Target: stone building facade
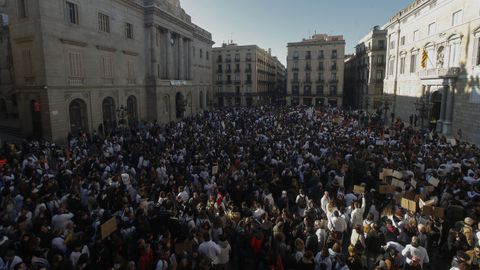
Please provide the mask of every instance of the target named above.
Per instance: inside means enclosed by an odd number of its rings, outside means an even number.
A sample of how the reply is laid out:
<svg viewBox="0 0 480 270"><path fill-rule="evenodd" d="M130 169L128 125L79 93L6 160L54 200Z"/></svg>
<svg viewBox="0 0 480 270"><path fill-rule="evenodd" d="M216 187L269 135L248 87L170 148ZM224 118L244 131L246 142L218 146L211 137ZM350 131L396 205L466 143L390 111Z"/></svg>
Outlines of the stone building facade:
<svg viewBox="0 0 480 270"><path fill-rule="evenodd" d="M384 27L387 31L387 69L384 84L384 91L392 104L391 108L396 117L401 117L405 122L412 113L418 114L426 122L425 127L428 123L439 132L448 135L457 135L460 129L464 139L480 144L480 123L478 119L480 115L480 90L479 86L480 64L480 2L467 0L418 0L392 17ZM415 103L420 104L426 104L425 108L432 108L421 115L422 110L416 111Z"/></svg>
<svg viewBox="0 0 480 270"><path fill-rule="evenodd" d="M274 58L276 67L275 70L275 76L274 97L274 101L273 103L277 105L285 105L286 87L286 74L287 74L285 66L281 63L279 59L275 56Z"/></svg>
<svg viewBox="0 0 480 270"><path fill-rule="evenodd" d="M214 80L216 87L217 105L221 107L226 106L255 106L259 105L270 104L274 101L276 88L276 73L277 63L271 52L262 49L255 45L238 45L234 43L224 44L220 47L213 48L214 72Z"/></svg>
<svg viewBox="0 0 480 270"><path fill-rule="evenodd" d="M287 72L287 92L286 101L288 105L312 105L319 106L328 105L342 107L343 102L344 64L345 42L342 36L329 36L325 34L318 34L309 39L305 39L300 42L288 43Z"/></svg>
<svg viewBox="0 0 480 270"><path fill-rule="evenodd" d="M368 34L359 41L355 48L356 50L355 55L348 58L348 62L345 63L345 88L352 87L349 99L351 101L349 105L354 109L375 110L382 106L383 94L383 82L385 71L386 37L387 31L375 26ZM347 95L345 92L345 97L347 100Z"/></svg>
<svg viewBox="0 0 480 270"><path fill-rule="evenodd" d="M196 114L210 106L213 95L211 80L212 76L210 55L213 42L210 33L192 23L189 15L181 8L178 0L107 0L103 1L87 0L57 0L51 1L17 0L6 0L6 9L9 16L9 30L11 49L14 66L14 91L18 106L19 128L23 136L33 136L55 141L64 141L68 132L93 131L102 132L120 124L135 124L143 120L171 121ZM10 95L2 91L0 95Z"/></svg>

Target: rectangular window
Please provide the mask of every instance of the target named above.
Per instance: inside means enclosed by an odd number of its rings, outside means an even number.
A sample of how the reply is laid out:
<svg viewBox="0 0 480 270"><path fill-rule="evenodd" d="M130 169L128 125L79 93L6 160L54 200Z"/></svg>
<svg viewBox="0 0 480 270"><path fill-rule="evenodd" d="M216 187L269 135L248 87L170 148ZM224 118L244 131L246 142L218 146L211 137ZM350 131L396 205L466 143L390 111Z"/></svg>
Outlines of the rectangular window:
<svg viewBox="0 0 480 270"><path fill-rule="evenodd" d="M22 58L23 70L24 76L28 77L33 75L33 65L31 53L30 49L26 49L22 50Z"/></svg>
<svg viewBox="0 0 480 270"><path fill-rule="evenodd" d="M206 60L209 60L209 52L207 50L206 55Z"/></svg>
<svg viewBox="0 0 480 270"><path fill-rule="evenodd" d="M293 73L293 79L294 81L298 81L298 73Z"/></svg>
<svg viewBox="0 0 480 270"><path fill-rule="evenodd" d="M102 13L98 13L98 27L99 31L101 31L106 33L110 33L110 20L109 16Z"/></svg>
<svg viewBox="0 0 480 270"><path fill-rule="evenodd" d="M384 56L382 55L378 55L377 58L377 63L379 64L383 64L384 60Z"/></svg>
<svg viewBox="0 0 480 270"><path fill-rule="evenodd" d="M113 70L112 57L110 56L103 56L100 61L101 61L101 69L103 78L112 78L113 76Z"/></svg>
<svg viewBox="0 0 480 270"><path fill-rule="evenodd" d="M17 2L18 14L19 18L24 18L28 17L27 0L17 0Z"/></svg>
<svg viewBox="0 0 480 270"><path fill-rule="evenodd" d="M306 51L305 54L305 59L311 59L311 51Z"/></svg>
<svg viewBox="0 0 480 270"><path fill-rule="evenodd" d="M134 39L133 26L131 23L125 23L125 37L128 39Z"/></svg>
<svg viewBox="0 0 480 270"><path fill-rule="evenodd" d="M135 69L134 62L130 61L128 61L127 64L127 69L128 67L127 74L127 78L132 79L136 78L135 77Z"/></svg>
<svg viewBox="0 0 480 270"><path fill-rule="evenodd" d="M222 81L222 76L223 75L219 74L217 76L217 81L220 81L218 82Z"/></svg>
<svg viewBox="0 0 480 270"><path fill-rule="evenodd" d="M428 35L432 35L435 34L436 28L436 23L431 23L430 25L429 23L428 30Z"/></svg>
<svg viewBox="0 0 480 270"><path fill-rule="evenodd" d="M405 60L406 60L405 56L402 56L400 59L400 74L404 74L405 72Z"/></svg>
<svg viewBox="0 0 480 270"><path fill-rule="evenodd" d="M299 55L298 51L294 51L293 53L293 57L294 59L298 59Z"/></svg>
<svg viewBox="0 0 480 270"><path fill-rule="evenodd" d="M400 43L401 45L405 45L405 36L402 36L401 39Z"/></svg>
<svg viewBox="0 0 480 270"><path fill-rule="evenodd" d="M71 24L78 24L78 7L76 4L67 1L66 4L66 14L67 22Z"/></svg>
<svg viewBox="0 0 480 270"><path fill-rule="evenodd" d="M337 50L332 50L332 58L337 58Z"/></svg>
<svg viewBox="0 0 480 270"><path fill-rule="evenodd" d="M455 12L452 15L452 26L456 26L462 23L463 11L464 10L459 10Z"/></svg>
<svg viewBox="0 0 480 270"><path fill-rule="evenodd" d="M319 56L318 57L319 59L323 59L324 57L324 51L322 50L319 51Z"/></svg>
<svg viewBox="0 0 480 270"><path fill-rule="evenodd" d="M384 40L380 40L379 39L378 44L379 49L385 49L385 41Z"/></svg>
<svg viewBox="0 0 480 270"><path fill-rule="evenodd" d="M413 41L417 41L419 38L419 31L417 30L416 29L413 33Z"/></svg>
<svg viewBox="0 0 480 270"><path fill-rule="evenodd" d="M203 51L204 50L200 49L200 55L199 56L201 60L203 57Z"/></svg>
<svg viewBox="0 0 480 270"><path fill-rule="evenodd" d="M476 51L477 55L476 60L476 65L479 66L480 64L480 38L477 38L476 41Z"/></svg>
<svg viewBox="0 0 480 270"><path fill-rule="evenodd" d="M71 77L83 77L83 62L81 54L77 52L70 52L68 56L69 58L69 73Z"/></svg>
<svg viewBox="0 0 480 270"><path fill-rule="evenodd" d="M383 78L383 71L381 70L377 70L376 73L376 79L378 80L382 80Z"/></svg>
<svg viewBox="0 0 480 270"><path fill-rule="evenodd" d="M388 69L389 71L389 75L393 75L394 69L394 59L390 59Z"/></svg>
<svg viewBox="0 0 480 270"><path fill-rule="evenodd" d="M410 64L410 73L414 73L416 72L417 58L417 54L413 54L411 55Z"/></svg>

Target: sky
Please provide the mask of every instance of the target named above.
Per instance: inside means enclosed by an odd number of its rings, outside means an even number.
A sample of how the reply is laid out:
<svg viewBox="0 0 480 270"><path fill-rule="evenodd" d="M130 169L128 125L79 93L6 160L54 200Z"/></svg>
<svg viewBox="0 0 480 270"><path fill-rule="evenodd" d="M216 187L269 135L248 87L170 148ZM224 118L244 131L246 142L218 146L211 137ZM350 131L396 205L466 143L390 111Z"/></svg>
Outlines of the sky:
<svg viewBox="0 0 480 270"><path fill-rule="evenodd" d="M287 50L286 46L288 42L297 42L314 34L325 33L331 35L344 35L346 42L346 53L353 53L355 45L364 36L376 25L384 25L395 13L408 6L414 0L265 0L180 0L182 7L192 18L193 22L211 33L215 42L214 47L220 46L224 42L231 40L240 45L256 45L265 49L271 48L273 55L278 57L282 63L286 63Z"/></svg>

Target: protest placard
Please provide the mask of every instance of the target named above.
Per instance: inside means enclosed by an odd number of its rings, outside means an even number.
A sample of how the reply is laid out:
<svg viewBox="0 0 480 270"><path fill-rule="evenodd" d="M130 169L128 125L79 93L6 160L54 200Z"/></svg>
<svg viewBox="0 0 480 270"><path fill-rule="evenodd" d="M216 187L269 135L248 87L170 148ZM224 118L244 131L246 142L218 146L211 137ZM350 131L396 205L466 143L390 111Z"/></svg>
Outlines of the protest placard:
<svg viewBox="0 0 480 270"><path fill-rule="evenodd" d="M440 181L440 180L434 177L430 177L428 181L428 184L429 182L432 186L437 187Z"/></svg>
<svg viewBox="0 0 480 270"><path fill-rule="evenodd" d="M434 191L434 187L432 186L425 186L425 190L428 192L433 192Z"/></svg>
<svg viewBox="0 0 480 270"><path fill-rule="evenodd" d="M422 209L422 213L427 216L431 216L435 218L444 218L445 216L445 211L444 209L440 207L428 206L424 206Z"/></svg>
<svg viewBox="0 0 480 270"><path fill-rule="evenodd" d="M384 180L385 182L385 177L383 172L380 172L379 175L379 180L383 182Z"/></svg>
<svg viewBox="0 0 480 270"><path fill-rule="evenodd" d="M393 186L402 188L402 190L405 190L405 184L404 182L394 178L393 177L391 181L391 185L393 185Z"/></svg>
<svg viewBox="0 0 480 270"><path fill-rule="evenodd" d="M401 172L397 171L393 171L392 176L397 179L401 179L403 178L403 174Z"/></svg>
<svg viewBox="0 0 480 270"><path fill-rule="evenodd" d="M218 167L219 169L218 165L216 165L212 167L212 174L214 175L218 173Z"/></svg>
<svg viewBox="0 0 480 270"><path fill-rule="evenodd" d="M392 169L384 168L383 171L382 171L385 177L392 176L393 171Z"/></svg>
<svg viewBox="0 0 480 270"><path fill-rule="evenodd" d="M365 192L365 187L360 185L354 185L353 193L358 194L364 194Z"/></svg>
<svg viewBox="0 0 480 270"><path fill-rule="evenodd" d="M456 146L457 144L456 139L454 138L450 138L452 139L447 139L447 143L448 143L453 146Z"/></svg>
<svg viewBox="0 0 480 270"><path fill-rule="evenodd" d="M116 219L117 218L113 217L101 225L101 233L102 239L104 239L114 232L116 231L117 227Z"/></svg>
<svg viewBox="0 0 480 270"><path fill-rule="evenodd" d="M434 200L432 199L433 200L423 201L421 198L419 201L419 208L421 209L425 207L426 206L430 206L434 204Z"/></svg>
<svg viewBox="0 0 480 270"><path fill-rule="evenodd" d="M401 206L405 209L406 209L411 212L415 213L416 211L416 202L408 199L406 198L402 198L401 202Z"/></svg>

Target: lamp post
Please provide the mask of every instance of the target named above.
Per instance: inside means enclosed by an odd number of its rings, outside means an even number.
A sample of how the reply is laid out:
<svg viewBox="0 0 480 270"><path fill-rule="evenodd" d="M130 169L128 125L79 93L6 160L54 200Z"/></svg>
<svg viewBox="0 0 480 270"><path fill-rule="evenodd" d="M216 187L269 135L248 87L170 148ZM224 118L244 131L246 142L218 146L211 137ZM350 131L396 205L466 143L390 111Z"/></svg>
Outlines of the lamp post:
<svg viewBox="0 0 480 270"><path fill-rule="evenodd" d="M427 101L425 97L422 97L415 101L415 107L416 109L419 113L421 120L421 127L422 131L424 127L424 119L429 117L428 116L428 115L433 105L433 103Z"/></svg>
<svg viewBox="0 0 480 270"><path fill-rule="evenodd" d="M127 115L127 110L122 104L116 111L118 119L119 119L118 124L119 122L119 126L123 128L125 124L125 119Z"/></svg>

